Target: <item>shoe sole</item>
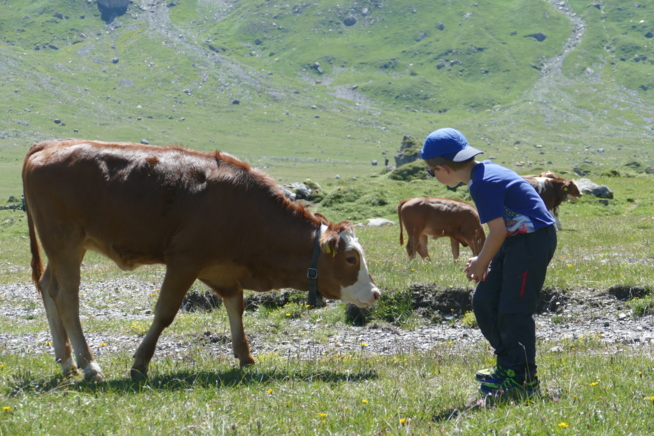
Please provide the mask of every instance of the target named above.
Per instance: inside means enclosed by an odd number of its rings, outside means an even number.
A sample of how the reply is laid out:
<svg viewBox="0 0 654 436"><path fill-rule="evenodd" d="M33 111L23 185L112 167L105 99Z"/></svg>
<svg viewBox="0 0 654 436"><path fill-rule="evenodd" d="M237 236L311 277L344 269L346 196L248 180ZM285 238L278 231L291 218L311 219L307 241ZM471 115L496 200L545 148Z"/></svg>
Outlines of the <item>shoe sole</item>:
<svg viewBox="0 0 654 436"><path fill-rule="evenodd" d="M540 388L529 390L520 390L510 389L501 393L498 392L498 389L486 386L482 384L479 389L480 393L484 395L494 397L494 398L511 397L513 398L517 396L522 397L530 397L540 395Z"/></svg>

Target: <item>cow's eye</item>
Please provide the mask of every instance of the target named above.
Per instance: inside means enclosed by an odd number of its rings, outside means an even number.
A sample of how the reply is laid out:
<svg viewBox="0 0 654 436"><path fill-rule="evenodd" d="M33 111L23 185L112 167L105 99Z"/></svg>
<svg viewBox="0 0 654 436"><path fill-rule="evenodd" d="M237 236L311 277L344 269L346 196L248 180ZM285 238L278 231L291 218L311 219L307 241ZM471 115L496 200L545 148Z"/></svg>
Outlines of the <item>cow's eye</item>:
<svg viewBox="0 0 654 436"><path fill-rule="evenodd" d="M347 256L346 261L351 264L355 264L356 262L356 258L352 256L353 257L348 257Z"/></svg>

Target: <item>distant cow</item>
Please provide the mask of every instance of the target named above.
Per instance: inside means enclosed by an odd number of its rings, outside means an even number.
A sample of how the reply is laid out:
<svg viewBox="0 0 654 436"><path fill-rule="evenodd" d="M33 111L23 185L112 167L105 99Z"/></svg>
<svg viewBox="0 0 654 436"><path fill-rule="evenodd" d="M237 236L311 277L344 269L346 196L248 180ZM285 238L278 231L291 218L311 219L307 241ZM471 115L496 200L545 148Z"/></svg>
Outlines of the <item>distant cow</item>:
<svg viewBox="0 0 654 436"><path fill-rule="evenodd" d="M439 198L420 197L401 201L397 207L400 229L400 245L404 245L403 230L403 224L408 234L408 241L406 247L409 258L413 259L417 250L423 259L429 257L427 246L429 235L436 239L442 237L449 237L451 242L451 250L455 261L459 256L459 244L470 247L474 256L478 255L485 242L485 233L476 210L471 204L458 200Z"/></svg>
<svg viewBox="0 0 654 436"><path fill-rule="evenodd" d="M197 278L223 298L230 322L233 352L242 366L255 364L243 328L243 288L260 292L283 288L310 290L310 280L325 298L338 299L364 307L378 300L381 294L369 274L363 251L349 222L332 223L287 200L271 178L226 153L204 153L176 147L159 147L129 143L112 143L70 139L46 141L33 145L26 155L22 172L32 257L32 276L43 299L52 335L56 358L66 375L83 369L85 380L103 379L103 374L85 340L79 317L80 265L88 249L108 256L124 271L145 264L166 264L166 272L156 306L153 323L137 350L131 373L134 378L145 377L160 334L172 323L189 288ZM41 259L37 233L49 262L44 271Z"/></svg>
<svg viewBox="0 0 654 436"><path fill-rule="evenodd" d="M545 205L555 220L557 230L561 230L562 228L559 216L559 208L562 202L569 198L574 201L583 195L573 180L566 180L558 177L553 173L549 171L540 174L540 177L524 177L536 190L544 201Z"/></svg>

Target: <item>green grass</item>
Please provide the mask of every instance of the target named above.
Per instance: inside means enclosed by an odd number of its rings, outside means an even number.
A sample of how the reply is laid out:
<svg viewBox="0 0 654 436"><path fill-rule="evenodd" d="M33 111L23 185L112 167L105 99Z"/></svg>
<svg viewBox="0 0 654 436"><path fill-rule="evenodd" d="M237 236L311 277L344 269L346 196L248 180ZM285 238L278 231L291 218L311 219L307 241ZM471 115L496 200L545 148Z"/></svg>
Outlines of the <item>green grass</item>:
<svg viewBox="0 0 654 436"><path fill-rule="evenodd" d="M429 352L383 356L369 355L365 351L331 356L316 360L302 361L273 354L261 356L258 366L245 370L236 369L228 358L215 356L200 347L176 359L163 359L156 362L148 383L135 384L124 375L132 359L125 353L107 355L104 360L106 372L117 375L106 382L88 383L51 376L50 359L41 354L20 357L6 353L0 354L0 384L2 388L0 430L7 434L76 434L99 428L109 433L151 434L156 433L233 434L381 434L486 434L506 431L523 434L646 434L650 432L654 374L651 368L651 354L618 347L620 354L589 337L567 345L564 353L541 352L539 356L544 396L526 403L506 404L484 407L468 400L475 395L474 369L489 365L489 351L482 347L463 349L453 344L439 345Z"/></svg>

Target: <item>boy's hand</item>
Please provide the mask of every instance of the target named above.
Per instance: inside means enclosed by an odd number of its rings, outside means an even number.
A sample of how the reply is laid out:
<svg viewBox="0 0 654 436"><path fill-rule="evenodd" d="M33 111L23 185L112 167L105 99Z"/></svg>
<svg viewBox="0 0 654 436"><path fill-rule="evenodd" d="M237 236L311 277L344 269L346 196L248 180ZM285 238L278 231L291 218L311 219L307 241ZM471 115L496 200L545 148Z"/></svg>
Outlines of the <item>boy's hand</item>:
<svg viewBox="0 0 654 436"><path fill-rule="evenodd" d="M469 281L475 280L476 282L485 281L487 276L488 270L488 266L485 266L478 261L478 257L473 257L466 263L466 267L464 271Z"/></svg>

